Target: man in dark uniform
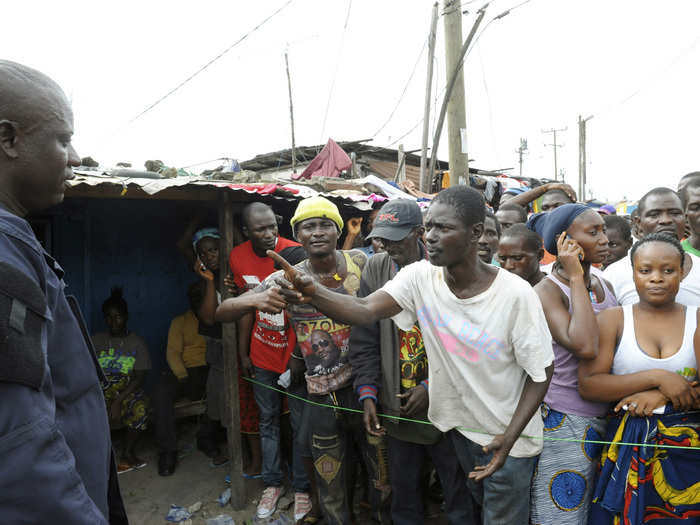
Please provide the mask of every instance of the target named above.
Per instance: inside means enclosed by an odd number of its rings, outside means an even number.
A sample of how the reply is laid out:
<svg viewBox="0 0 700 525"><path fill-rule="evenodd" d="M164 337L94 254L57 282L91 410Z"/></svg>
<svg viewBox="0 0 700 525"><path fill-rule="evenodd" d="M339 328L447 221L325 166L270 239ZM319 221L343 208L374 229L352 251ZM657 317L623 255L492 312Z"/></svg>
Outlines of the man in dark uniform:
<svg viewBox="0 0 700 525"><path fill-rule="evenodd" d="M72 168L81 162L71 143L73 115L65 95L58 85L41 73L16 63L0 60L0 400L0 456L4 460L0 473L0 514L2 523L124 524L127 520L114 474L109 428L100 382L100 371L76 302L64 293L63 270L38 242L25 216L60 203L63 199L66 181L73 177Z"/></svg>

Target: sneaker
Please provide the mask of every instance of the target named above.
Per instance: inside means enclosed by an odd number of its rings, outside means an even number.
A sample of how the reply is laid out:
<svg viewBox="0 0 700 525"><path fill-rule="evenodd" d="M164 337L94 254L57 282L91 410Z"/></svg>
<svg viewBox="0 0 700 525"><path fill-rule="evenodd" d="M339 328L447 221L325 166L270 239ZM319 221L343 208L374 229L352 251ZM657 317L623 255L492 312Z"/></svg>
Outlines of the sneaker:
<svg viewBox="0 0 700 525"><path fill-rule="evenodd" d="M276 510L279 500L283 494L283 487L267 487L263 492L257 508L257 518L264 519L270 517Z"/></svg>
<svg viewBox="0 0 700 525"><path fill-rule="evenodd" d="M296 492L294 502L294 517L295 521L303 519L312 509L312 503L309 494L301 492Z"/></svg>

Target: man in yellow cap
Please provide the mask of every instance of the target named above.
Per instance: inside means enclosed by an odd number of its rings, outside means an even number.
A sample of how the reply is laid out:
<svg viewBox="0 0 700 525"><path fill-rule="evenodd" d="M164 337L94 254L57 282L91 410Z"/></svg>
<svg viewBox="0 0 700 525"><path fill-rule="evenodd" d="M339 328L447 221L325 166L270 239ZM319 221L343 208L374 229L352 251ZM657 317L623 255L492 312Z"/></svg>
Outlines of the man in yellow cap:
<svg viewBox="0 0 700 525"><path fill-rule="evenodd" d="M290 368L306 367L305 377L310 401L316 404L307 405L309 429L299 432L307 442L299 445L308 447L309 440L324 515L329 525L351 523L351 509L346 495L353 489L349 484L354 466L346 461L350 456L349 452L353 447L362 452L362 458L372 457L367 469L373 479L369 482L374 519L388 522L388 479L380 479L378 472L387 473L386 468L377 468L385 459L383 438L371 437L371 445L365 432L361 414L333 408L338 407L361 410L352 386L352 369L348 361L350 326L334 321L309 304L286 306L276 283L283 274L277 271L262 282L253 292L223 302L217 311L216 318L222 322L231 322L256 309L276 309L280 311L286 307L297 336L297 346L291 356ZM298 269L337 294L357 296L362 272L368 257L359 250L342 251L335 249L344 224L336 205L322 197L311 197L300 202L290 222L296 239L307 251L309 258L297 265ZM271 506L276 506L277 501L271 502Z"/></svg>

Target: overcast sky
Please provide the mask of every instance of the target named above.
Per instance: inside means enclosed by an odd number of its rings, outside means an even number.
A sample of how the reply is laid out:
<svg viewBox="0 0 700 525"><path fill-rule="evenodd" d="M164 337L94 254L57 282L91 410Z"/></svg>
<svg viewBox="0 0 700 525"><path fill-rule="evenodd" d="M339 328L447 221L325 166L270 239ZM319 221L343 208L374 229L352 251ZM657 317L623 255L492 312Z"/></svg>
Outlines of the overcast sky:
<svg viewBox="0 0 700 525"><path fill-rule="evenodd" d="M316 145L331 137L338 141L374 138L373 144L388 146L411 129L422 119L427 63L427 40L432 4L430 0L306 0L296 0L198 76L134 122L130 120L281 7L287 0L263 2L95 1L44 2L24 0L5 8L7 22L0 33L2 56L41 69L59 82L73 102L76 124L75 144L81 156L90 155L106 165L157 158L177 167L226 156L241 160L291 146L284 50L289 50L298 145ZM473 166L485 169L517 168L517 148L520 136L528 139L530 151L525 157L524 176L554 177L551 137L542 129L569 128L560 134L559 164L569 182L576 187L578 144L576 116L593 116L588 125L588 176L593 195L608 200L635 199L656 185L675 186L682 173L700 169L700 149L697 128L700 117L700 2L689 0L658 1L636 0L532 0L502 19L485 24L520 0L493 0L481 27L486 27L465 63L469 153ZM433 95L441 94L445 83L444 19L439 20ZM482 2L464 2L463 30L465 37ZM421 125L401 140L407 150L420 148ZM416 71L390 122L381 129L399 100L416 62ZM440 155L447 157L444 133Z"/></svg>

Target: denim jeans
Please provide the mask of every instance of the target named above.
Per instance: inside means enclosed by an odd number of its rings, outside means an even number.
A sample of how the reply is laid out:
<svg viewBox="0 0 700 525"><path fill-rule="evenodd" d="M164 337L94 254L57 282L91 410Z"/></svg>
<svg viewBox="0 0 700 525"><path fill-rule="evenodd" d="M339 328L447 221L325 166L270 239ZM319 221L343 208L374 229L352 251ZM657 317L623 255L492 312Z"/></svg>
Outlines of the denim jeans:
<svg viewBox="0 0 700 525"><path fill-rule="evenodd" d="M420 525L424 523L424 495L421 490L421 472L426 459L430 457L439 477L443 492L448 522L452 525L476 525L470 493L466 483L466 477L456 457L454 446L449 435L444 435L437 443L430 445L418 444L387 436L390 478L393 497L391 507L391 515L394 525Z"/></svg>
<svg viewBox="0 0 700 525"><path fill-rule="evenodd" d="M475 500L481 505L482 521L484 525L498 525L505 524L512 525L529 525L530 503L530 487L535 467L539 456L521 458L508 456L506 461L500 469L479 483L468 480L467 483ZM465 437L458 430L452 430L448 433L452 440L458 460L466 476L477 465L485 465L492 459L492 453L485 454L481 446Z"/></svg>
<svg viewBox="0 0 700 525"><path fill-rule="evenodd" d="M282 394L257 384L253 383L254 396L260 410L260 431L262 454L262 475L265 486L280 487L283 482L280 455L280 417L282 405ZM292 484L295 492L308 492L310 487L298 448L295 443L292 448ZM288 403L290 411L290 420L295 441L300 427L304 402L289 396ZM254 366L255 380L278 389L282 389L277 383L280 374Z"/></svg>
<svg viewBox="0 0 700 525"><path fill-rule="evenodd" d="M323 514L328 525L345 525L351 523L351 503L358 458L363 461L367 470L369 480L361 480L369 485L369 498L372 509L372 519L377 522L390 523L389 509L390 489L388 477L388 464L386 456L386 443L383 437L369 436L365 431L361 414L310 404L308 408L310 415L311 445ZM334 396L309 394L310 401L327 405L335 404L347 408L360 409L353 387L349 386L334 392Z"/></svg>

